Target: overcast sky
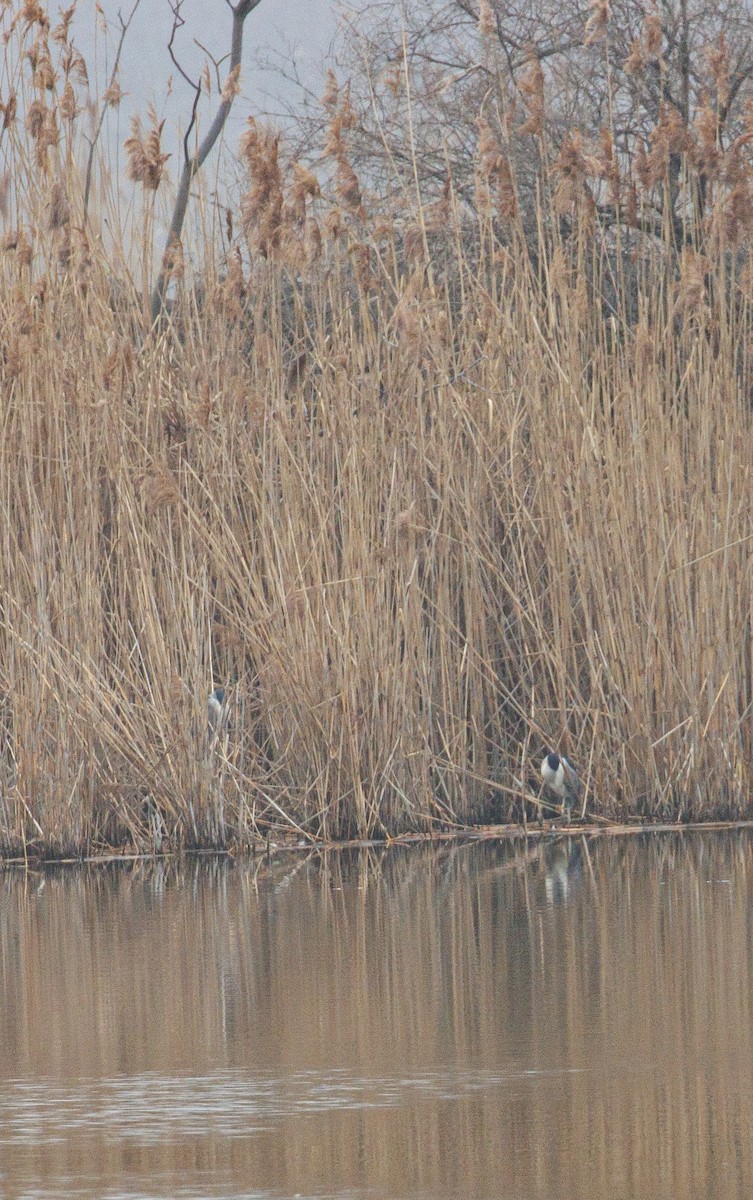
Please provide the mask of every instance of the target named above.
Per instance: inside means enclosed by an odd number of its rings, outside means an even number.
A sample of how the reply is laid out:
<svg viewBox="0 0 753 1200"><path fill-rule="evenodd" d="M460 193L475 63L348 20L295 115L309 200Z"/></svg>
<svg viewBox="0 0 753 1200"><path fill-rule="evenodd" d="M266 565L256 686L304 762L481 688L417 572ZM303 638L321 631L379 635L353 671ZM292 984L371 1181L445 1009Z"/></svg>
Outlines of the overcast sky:
<svg viewBox="0 0 753 1200"><path fill-rule="evenodd" d="M291 96L291 90L282 77L262 76L252 68L257 53L276 55L293 48L297 67L303 79L313 81L335 31L335 19L331 0L262 0L246 21L244 33L243 73L242 78L244 98L247 104L269 106L268 95L274 102ZM175 74L166 49L174 20L169 0L141 0L126 42L123 55L123 86L131 90L135 97L159 99L169 75ZM218 59L229 52L231 16L227 0L183 0L180 11L186 22L176 37L176 49L189 74L198 75L206 57L197 42ZM130 6L128 0L100 0L100 5L112 26L117 25L117 12L128 13ZM88 5L81 8L82 19Z"/></svg>
<svg viewBox="0 0 753 1200"><path fill-rule="evenodd" d="M280 71L259 70L259 60L292 64L302 83L318 94L322 91L323 63L337 28L332 0L262 0L245 24L240 96L236 96L224 140L234 151L249 115L279 115L303 95ZM176 72L166 49L174 19L169 0L141 0L124 43L119 83L127 95L121 110L118 137L121 142L129 134L128 119L134 110L145 116L148 105L153 104L160 118L165 117L164 149L173 155L168 165L174 183L179 169L177 134L190 112L192 91ZM231 16L227 0L182 0L181 14L185 21L175 40L175 51L188 76L199 78L208 53L219 60L229 53ZM100 91L111 67L117 40L119 12L126 18L133 6L133 0L99 0L98 5L110 30L104 37L101 17L97 28L95 0L83 0L77 11L74 37L90 68L96 60ZM205 130L210 120L208 106L203 106L201 127ZM222 80L227 76L227 66L219 68Z"/></svg>

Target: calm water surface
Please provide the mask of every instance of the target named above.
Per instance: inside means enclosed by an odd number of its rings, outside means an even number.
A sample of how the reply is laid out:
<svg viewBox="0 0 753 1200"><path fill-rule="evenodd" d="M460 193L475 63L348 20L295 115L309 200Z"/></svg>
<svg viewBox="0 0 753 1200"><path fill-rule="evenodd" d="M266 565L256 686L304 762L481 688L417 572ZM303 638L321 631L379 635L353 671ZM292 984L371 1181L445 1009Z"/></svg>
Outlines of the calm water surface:
<svg viewBox="0 0 753 1200"><path fill-rule="evenodd" d="M300 1197L644 1200L753 1197L753 948L751 940L753 837L736 833L548 842L539 846L486 843L303 857L234 865L222 863L0 874L0 1194L3 1198Z"/></svg>

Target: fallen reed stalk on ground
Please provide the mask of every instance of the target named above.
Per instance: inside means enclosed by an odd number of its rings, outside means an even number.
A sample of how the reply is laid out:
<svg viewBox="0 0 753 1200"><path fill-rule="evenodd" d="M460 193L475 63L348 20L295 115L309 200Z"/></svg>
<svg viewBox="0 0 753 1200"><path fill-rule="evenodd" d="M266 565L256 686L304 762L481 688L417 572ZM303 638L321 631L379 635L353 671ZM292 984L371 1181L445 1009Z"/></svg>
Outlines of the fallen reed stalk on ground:
<svg viewBox="0 0 753 1200"><path fill-rule="evenodd" d="M217 266L214 239L196 245L193 283L176 267L169 321L151 330L137 289L115 281L116 261L95 229L74 223L83 190L74 160L15 134L17 165L33 182L0 258L1 386L0 505L0 848L63 855L102 847L245 846L279 827L308 838L369 837L521 817L545 746L560 747L580 764L593 813L672 820L743 816L749 812L751 761L751 264L746 246L716 238L697 251L599 229L577 194L541 193L536 254L511 208L470 218L447 185L443 200L410 216L367 215L342 143L334 137L335 193L326 207L315 180L300 167L283 176L276 139L252 126L243 148L251 179L235 244ZM228 688L231 725L212 737L206 718L207 693L216 682Z"/></svg>

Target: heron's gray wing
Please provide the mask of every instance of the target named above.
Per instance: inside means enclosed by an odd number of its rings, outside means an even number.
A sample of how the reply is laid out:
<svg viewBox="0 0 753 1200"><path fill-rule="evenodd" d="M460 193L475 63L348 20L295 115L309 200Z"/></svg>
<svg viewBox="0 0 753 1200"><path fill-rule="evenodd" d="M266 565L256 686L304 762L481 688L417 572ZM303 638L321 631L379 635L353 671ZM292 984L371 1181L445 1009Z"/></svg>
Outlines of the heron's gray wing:
<svg viewBox="0 0 753 1200"><path fill-rule="evenodd" d="M561 758L565 780L566 787L575 798L580 797L582 790L582 784L578 775L571 762L566 757Z"/></svg>

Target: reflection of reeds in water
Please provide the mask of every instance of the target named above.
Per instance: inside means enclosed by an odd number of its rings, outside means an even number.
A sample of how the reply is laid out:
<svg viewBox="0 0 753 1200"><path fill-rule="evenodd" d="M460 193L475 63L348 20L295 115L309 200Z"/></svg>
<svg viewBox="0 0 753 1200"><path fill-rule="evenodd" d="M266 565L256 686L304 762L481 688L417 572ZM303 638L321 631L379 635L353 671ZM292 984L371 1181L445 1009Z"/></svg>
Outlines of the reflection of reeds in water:
<svg viewBox="0 0 753 1200"><path fill-rule="evenodd" d="M648 1196L749 1193L753 1181L751 1142L738 1134L753 1118L753 1068L749 904L753 857L751 837L676 836L569 843L569 858L580 845L582 876L563 904L546 903L552 846L454 845L438 850L333 854L230 868L225 864L51 875L2 879L2 995L5 1076L106 1079L153 1074L156 1095L162 1079L213 1077L229 1073L228 1106L270 1093L270 1077L285 1097L309 1079L306 1119L265 1099L238 1158L234 1138L222 1138L222 1111L195 1144L196 1160L258 1189L352 1191L364 1182L386 1194L475 1195L519 1194ZM176 1142L123 1145L100 1128L82 1141L70 1130L61 1145L46 1147L51 1172L74 1150L95 1174L157 1169L189 1183L184 1149ZM346 1109L317 1118L316 1081L329 1088L346 1097ZM739 1191L718 1185L724 1162L734 1163Z"/></svg>

